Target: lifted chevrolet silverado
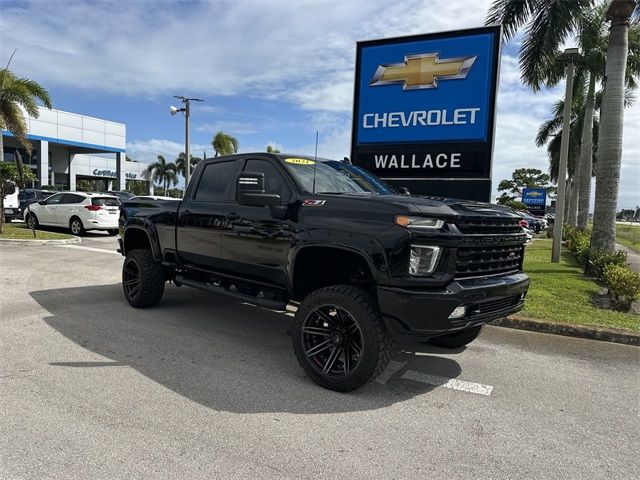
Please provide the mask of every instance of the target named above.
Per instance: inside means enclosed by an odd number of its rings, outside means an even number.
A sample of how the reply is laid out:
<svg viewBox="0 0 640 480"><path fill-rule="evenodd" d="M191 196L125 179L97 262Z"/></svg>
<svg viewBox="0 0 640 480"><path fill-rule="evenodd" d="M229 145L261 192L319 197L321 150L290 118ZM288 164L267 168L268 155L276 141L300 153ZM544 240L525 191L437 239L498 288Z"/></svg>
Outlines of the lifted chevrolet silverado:
<svg viewBox="0 0 640 480"><path fill-rule="evenodd" d="M121 208L120 252L125 256L122 277L124 296L133 307L150 307L160 302L167 281L225 295L270 309L283 311L290 302L297 305L292 331L293 349L304 371L321 386L341 392L356 389L375 377L385 368L391 353L392 341L427 341L443 347L458 348L474 340L486 322L521 310L530 281L522 271L525 235L519 224L520 217L508 208L478 202L400 194L372 174L347 162L300 156L258 153L207 159L197 165L182 202L144 201L124 202Z"/></svg>

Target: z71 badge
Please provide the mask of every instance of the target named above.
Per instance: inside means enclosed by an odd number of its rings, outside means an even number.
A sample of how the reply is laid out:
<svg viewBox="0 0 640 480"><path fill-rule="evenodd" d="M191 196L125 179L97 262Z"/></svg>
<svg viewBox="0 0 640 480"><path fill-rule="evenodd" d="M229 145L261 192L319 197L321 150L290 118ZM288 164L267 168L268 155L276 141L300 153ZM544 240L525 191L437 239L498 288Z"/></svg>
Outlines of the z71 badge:
<svg viewBox="0 0 640 480"><path fill-rule="evenodd" d="M326 201L327 200L321 200L307 199L303 201L303 206L320 207L325 205Z"/></svg>

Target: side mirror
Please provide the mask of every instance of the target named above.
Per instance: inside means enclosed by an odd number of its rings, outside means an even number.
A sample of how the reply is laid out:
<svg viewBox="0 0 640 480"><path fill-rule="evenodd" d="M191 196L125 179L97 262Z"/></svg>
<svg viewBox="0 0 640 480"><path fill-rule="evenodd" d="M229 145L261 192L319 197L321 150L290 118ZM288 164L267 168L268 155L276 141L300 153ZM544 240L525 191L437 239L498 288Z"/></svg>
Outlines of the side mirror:
<svg viewBox="0 0 640 480"><path fill-rule="evenodd" d="M42 200L37 202L39 205L46 205L46 201Z"/></svg>
<svg viewBox="0 0 640 480"><path fill-rule="evenodd" d="M279 205L281 202L280 195L274 194L269 194L265 193L264 183L264 173L258 172L243 172L238 175L237 182L237 191L236 196L237 200L240 205L261 207Z"/></svg>
<svg viewBox="0 0 640 480"><path fill-rule="evenodd" d="M405 195L410 195L410 192L408 188L404 187L399 187L398 191L399 189L400 194Z"/></svg>

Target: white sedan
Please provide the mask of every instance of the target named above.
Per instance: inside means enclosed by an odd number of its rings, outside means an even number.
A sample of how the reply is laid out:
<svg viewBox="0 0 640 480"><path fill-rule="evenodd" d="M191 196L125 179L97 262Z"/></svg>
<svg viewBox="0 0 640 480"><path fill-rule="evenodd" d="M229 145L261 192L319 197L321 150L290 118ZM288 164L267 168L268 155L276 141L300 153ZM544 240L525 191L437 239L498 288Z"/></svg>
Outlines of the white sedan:
<svg viewBox="0 0 640 480"><path fill-rule="evenodd" d="M83 236L87 230L105 230L111 235L116 235L118 231L119 207L121 202L114 196L81 192L62 192L53 195L42 201L30 205L30 213L25 209L25 220L30 228L38 227L38 225L68 228L74 236Z"/></svg>

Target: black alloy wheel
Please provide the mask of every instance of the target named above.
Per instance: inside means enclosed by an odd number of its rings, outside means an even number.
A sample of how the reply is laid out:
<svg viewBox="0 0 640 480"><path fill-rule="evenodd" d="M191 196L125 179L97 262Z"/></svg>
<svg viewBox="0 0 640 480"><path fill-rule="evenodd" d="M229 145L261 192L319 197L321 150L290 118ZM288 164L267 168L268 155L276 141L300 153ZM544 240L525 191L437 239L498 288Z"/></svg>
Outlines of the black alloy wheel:
<svg viewBox="0 0 640 480"><path fill-rule="evenodd" d="M363 341L362 332L356 320L349 312L342 308L334 305L323 305L315 308L306 316L301 331L305 354L311 363L321 374L338 377L346 375L356 367L363 354Z"/></svg>
<svg viewBox="0 0 640 480"><path fill-rule="evenodd" d="M131 306L138 308L143 308L153 306L158 304L163 296L165 281L165 274L161 265L155 261L150 250L146 249L134 249L127 253L122 269L122 279L123 291L127 300Z"/></svg>
<svg viewBox="0 0 640 480"><path fill-rule="evenodd" d="M392 344L391 338L384 325L376 300L370 293L351 285L335 285L319 289L306 296L301 302L295 315L292 330L292 341L295 354L305 373L317 384L328 389L345 392L357 389L373 379L383 371L390 359Z"/></svg>
<svg viewBox="0 0 640 480"><path fill-rule="evenodd" d="M123 288L127 297L130 298L134 298L140 289L141 285L140 274L140 270L137 263L136 263L135 259L129 259L125 264L123 270Z"/></svg>

